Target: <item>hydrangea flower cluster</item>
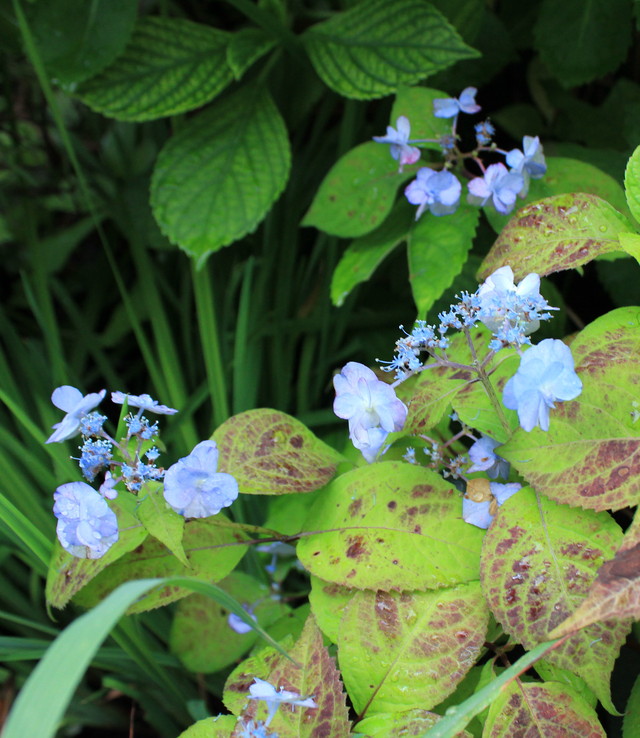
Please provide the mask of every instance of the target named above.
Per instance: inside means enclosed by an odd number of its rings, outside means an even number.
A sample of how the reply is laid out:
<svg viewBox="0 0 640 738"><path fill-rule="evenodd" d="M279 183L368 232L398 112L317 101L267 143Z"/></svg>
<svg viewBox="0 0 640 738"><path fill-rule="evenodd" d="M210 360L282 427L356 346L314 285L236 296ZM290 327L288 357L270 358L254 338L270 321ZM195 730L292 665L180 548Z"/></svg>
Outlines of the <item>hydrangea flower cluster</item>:
<svg viewBox="0 0 640 738"><path fill-rule="evenodd" d="M281 704L309 708L317 708L317 704L312 697L303 697L298 693L286 690L282 687L278 690L268 682L256 677L253 684L249 688L250 694L248 699L260 700L265 702L268 710L268 716L264 723L265 728L269 726Z"/></svg>
<svg viewBox="0 0 640 738"><path fill-rule="evenodd" d="M467 201L471 204L479 206L490 204L501 214L508 214L514 209L517 197L524 198L528 193L530 180L543 177L547 167L539 137L523 136L522 149L502 150L492 140L496 130L488 119L474 125L476 146L472 151L462 152L458 146L457 122L460 114L472 115L482 110L475 100L477 88L467 86L458 98L442 98L433 100L433 115L438 118L452 118L452 130L439 139L410 139L411 125L406 115L398 117L395 128L388 126L386 135L373 137L374 142L389 144L391 156L399 162L399 172L404 166L416 163L421 155L420 149L412 144L438 143L444 155L444 164L419 168L415 178L405 189L405 195L410 204L417 205L416 220L428 209L434 216L452 215L460 203L462 187L457 175L450 170L456 167L462 177L469 179ZM485 165L480 154L503 155L506 163L499 162ZM474 162L476 173L466 168L466 162Z"/></svg>
<svg viewBox="0 0 640 738"><path fill-rule="evenodd" d="M64 549L78 558L100 558L118 539L117 516L106 501L116 499L118 484L138 497L148 482L164 480L163 494L168 505L177 513L186 517L207 517L216 514L235 500L239 493L237 481L229 474L217 472L218 452L214 441L205 441L197 445L189 455L165 470L155 464L161 454L156 445L159 431L158 423L147 418L143 413L148 412L158 415L174 415L178 410L160 404L147 394L131 395L121 392L113 392L110 397L114 403L136 409L125 417L126 434L119 443L103 429L107 417L93 410L105 398L106 390L84 396L75 387L65 386L55 389L52 395L53 404L67 413L62 421L54 425L54 432L46 443L65 441L79 434L83 437L78 462L83 476L89 482L94 482L100 473L104 473L104 478L97 490L85 482L75 482L61 485L54 494L54 513L57 519L57 536Z"/></svg>

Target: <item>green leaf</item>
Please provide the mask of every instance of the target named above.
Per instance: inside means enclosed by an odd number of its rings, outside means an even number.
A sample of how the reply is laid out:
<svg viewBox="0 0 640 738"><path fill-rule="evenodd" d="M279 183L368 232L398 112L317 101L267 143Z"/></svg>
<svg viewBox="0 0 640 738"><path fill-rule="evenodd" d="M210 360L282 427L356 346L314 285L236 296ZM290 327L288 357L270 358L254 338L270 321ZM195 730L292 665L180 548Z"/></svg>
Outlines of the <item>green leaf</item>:
<svg viewBox="0 0 640 738"><path fill-rule="evenodd" d="M640 263L640 235L633 233L620 233L618 236L621 248L627 253L635 258L638 263Z"/></svg>
<svg viewBox="0 0 640 738"><path fill-rule="evenodd" d="M436 139L436 141L416 144L420 149L430 149L441 152L441 147L438 142L443 136L451 134L451 123L449 119L435 117L433 113L433 103L435 99L449 97L448 93L435 89L423 87L403 87L398 90L392 109L390 124L396 128L397 117L406 116L411 124L411 139Z"/></svg>
<svg viewBox="0 0 640 738"><path fill-rule="evenodd" d="M273 719L270 729L281 738L313 738L322 734L334 738L348 738L350 726L343 688L334 661L323 646L322 635L315 622L313 616L309 616L302 633L289 655L298 661L297 665L268 649L264 649L253 658L244 662L231 673L225 686L224 703L235 715L242 715L243 719L265 720L267 716L267 707L262 700L247 700L248 690L255 677L268 681L276 687L295 692L302 696L312 696L318 707L314 708L288 706L278 711Z"/></svg>
<svg viewBox="0 0 640 738"><path fill-rule="evenodd" d="M594 195L607 201L607 203L625 216L629 215L623 189L617 180L594 165L577 159L546 156L547 172L541 179L531 180L528 194L522 201L518 200L518 208L555 195L582 193ZM493 207L486 207L484 211L497 234L509 223L512 216L499 214Z"/></svg>
<svg viewBox="0 0 640 738"><path fill-rule="evenodd" d="M269 494L308 493L320 488L331 480L342 457L339 453L321 441L301 422L280 411L263 408L248 411L235 415L217 428L212 437L218 446L220 455L219 471L232 474L236 479L243 494Z"/></svg>
<svg viewBox="0 0 640 738"><path fill-rule="evenodd" d="M163 484L158 482L146 484L146 493L138 508L138 516L147 531L170 550L183 565L190 566L183 548L182 541L185 519L169 507L163 496Z"/></svg>
<svg viewBox="0 0 640 738"><path fill-rule="evenodd" d="M138 2L134 0L49 0L35 5L32 20L32 29L39 52L50 76L62 84L71 86L96 74L108 65L123 51L132 32L136 18Z"/></svg>
<svg viewBox="0 0 640 738"><path fill-rule="evenodd" d="M630 2L625 0L565 0L561 4L555 0L543 0L534 30L535 44L549 71L566 87L579 86L614 71L625 60L631 39L632 23Z"/></svg>
<svg viewBox="0 0 640 738"><path fill-rule="evenodd" d="M247 546L243 544L246 536L238 530L231 528L223 516L219 515L215 517L189 521L185 524L183 544L190 566L185 566L158 541L152 538L147 539L134 550L121 558L99 574L76 596L76 602L86 607L92 607L114 589L127 580L151 576L186 576L212 583L221 580L231 572L247 550ZM133 605L130 612L141 612L162 606L178 600L189 594L188 590L174 586L157 590Z"/></svg>
<svg viewBox="0 0 640 738"><path fill-rule="evenodd" d="M382 0L366 0L349 9L337 14L327 21L312 26L303 37L307 51L318 74L329 87L345 97L357 99L372 99L390 94L403 85L415 83L436 72L447 68L458 60L477 57L478 53L465 44L443 15L432 6L418 0L396 0L392 3Z"/></svg>
<svg viewBox="0 0 640 738"><path fill-rule="evenodd" d="M581 193L552 196L525 206L518 210L500 234L482 264L478 275L478 279L484 279L501 266L507 264L512 267L516 280L520 280L528 273L535 272L542 276L583 265L603 254L620 250L618 234L634 230L632 224L608 203L597 196Z"/></svg>
<svg viewBox="0 0 640 738"><path fill-rule="evenodd" d="M65 551L57 541L54 550L49 569L45 590L47 603L52 607L63 608L75 594L102 571L139 546L147 537L147 531L127 508L126 502L120 499L111 501L110 506L116 514L118 522L119 538L103 557L96 559L83 559L75 557Z"/></svg>
<svg viewBox="0 0 640 738"><path fill-rule="evenodd" d="M640 734L640 675L636 680L633 686L627 702L623 723L622 734L623 738L634 738Z"/></svg>
<svg viewBox="0 0 640 738"><path fill-rule="evenodd" d="M334 643L338 643L339 629L340 623L344 610L358 590L348 588L332 582L326 582L313 575L309 578L311 582L311 590L309 594L309 600L312 611L320 628L326 637Z"/></svg>
<svg viewBox="0 0 640 738"><path fill-rule="evenodd" d="M316 194L309 210L302 221L302 226L313 226L332 235L347 238L355 238L369 233L380 226L391 211L399 184L413 176L411 172L398 173L396 162L391 158L388 146L373 142L367 142L356 147L340 158L325 177Z"/></svg>
<svg viewBox="0 0 640 738"><path fill-rule="evenodd" d="M243 634L237 632L229 626L229 612L211 599L203 595L194 594L180 601L177 606L171 627L169 642L171 650L178 656L188 670L199 673L211 673L222 670L235 662L252 647L259 637L253 629ZM250 612L262 627L266 628L290 610L284 603L272 599L269 587L240 571L234 571L217 585L243 605L250 607Z"/></svg>
<svg viewBox="0 0 640 738"><path fill-rule="evenodd" d="M455 277L461 272L473 242L479 218L479 209L462 202L457 211L449 216L436 217L426 211L411 231L408 241L409 278L414 300L417 307L418 317L425 318L428 311L445 290L450 287Z"/></svg>
<svg viewBox="0 0 640 738"><path fill-rule="evenodd" d="M227 50L227 62L236 80L240 79L244 73L251 65L274 47L276 43L275 39L260 28L252 27L239 30L232 35Z"/></svg>
<svg viewBox="0 0 640 738"><path fill-rule="evenodd" d="M548 433L536 428L529 433L519 429L500 452L534 488L559 502L596 510L617 509L637 505L640 498L640 427L640 395L637 382L637 358L640 353L640 307L618 308L599 318L582 331L571 344L576 372L583 382L582 393L574 400L563 403L559 402L551 413L550 427Z"/></svg>
<svg viewBox="0 0 640 738"><path fill-rule="evenodd" d="M359 589L402 590L421 590L449 586L478 579L478 553L483 533L461 519L462 500L459 492L431 470L401 462L379 462L344 473L322 491L310 511L305 528L307 532L298 542L298 557L310 572L324 580Z"/></svg>
<svg viewBox="0 0 640 738"><path fill-rule="evenodd" d="M479 582L472 582L449 589L440 589L429 592L358 592L347 606L340 624L338 645L342 675L355 709L360 714L365 708L374 712L396 712L419 708L431 709L451 693L473 665L484 644L489 615Z"/></svg>
<svg viewBox="0 0 640 738"><path fill-rule="evenodd" d="M557 504L527 487L522 489L502 506L484 538L481 569L483 590L493 614L506 631L528 649L545 640L553 629L575 610L584 599L600 565L614 554L622 539L622 533L616 522L606 513L598 513ZM609 712L615 712L609 690L609 679L616 657L629 629L628 624L609 621L590 626L575 634L547 656L548 661L581 676Z"/></svg>
<svg viewBox="0 0 640 738"><path fill-rule="evenodd" d="M566 738L606 738L606 734L599 722L595 710L586 703L576 692L564 685L556 682L536 683L519 683L513 682L497 696L490 708L484 731L493 738L509 738L518 733L524 735L528 732L542 736L562 736Z"/></svg>
<svg viewBox="0 0 640 738"><path fill-rule="evenodd" d="M413 220L413 210L404 199L398 201L391 213L381 225L373 231L354 241L348 246L334 272L331 284L331 298L334 305L341 306L348 295L355 286L368 280L388 254L405 239L410 231Z"/></svg>
<svg viewBox="0 0 640 738"><path fill-rule="evenodd" d="M93 109L113 118L126 121L144 121L181 113L200 107L218 95L233 79L232 71L226 62L227 47L231 34L181 18L147 17L139 22L123 54L102 73L81 85L77 92L82 101Z"/></svg>
<svg viewBox="0 0 640 738"><path fill-rule="evenodd" d="M230 738L234 729L237 725L237 717L230 715L217 715L219 716L206 718L198 721L192 725L185 731L180 734L177 738Z"/></svg>
<svg viewBox="0 0 640 738"><path fill-rule="evenodd" d="M268 92L263 87L245 86L240 91L217 102L204 112L195 116L166 144L158 157L151 184L151 202L154 216L165 235L202 265L209 254L254 230L283 190L288 177L290 165L290 150L285 125Z"/></svg>
<svg viewBox="0 0 640 738"><path fill-rule="evenodd" d="M640 145L634 151L628 161L625 172L625 194L628 207L636 221L640 221Z"/></svg>

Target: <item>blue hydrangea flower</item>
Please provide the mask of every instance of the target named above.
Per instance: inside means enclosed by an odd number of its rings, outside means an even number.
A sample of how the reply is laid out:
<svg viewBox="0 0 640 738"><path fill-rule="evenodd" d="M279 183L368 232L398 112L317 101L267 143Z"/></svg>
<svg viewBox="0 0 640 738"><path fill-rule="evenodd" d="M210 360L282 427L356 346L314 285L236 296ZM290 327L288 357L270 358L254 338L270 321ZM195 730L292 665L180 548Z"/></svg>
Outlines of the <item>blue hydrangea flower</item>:
<svg viewBox="0 0 640 738"><path fill-rule="evenodd" d="M103 482L100 486L98 491L100 495L107 499L114 499L118 497L118 493L115 489L116 484L120 481L120 479L113 477L110 471L107 471Z"/></svg>
<svg viewBox="0 0 640 738"><path fill-rule="evenodd" d="M247 623L239 616L234 613L229 613L227 620L228 626L238 634L245 634L251 632L253 629L252 625ZM251 618L257 623L253 614L253 610L251 606L247 604L242 604L242 607Z"/></svg>
<svg viewBox="0 0 640 738"><path fill-rule="evenodd" d="M348 420L350 437L354 446L360 450L368 461L372 460L380 449L388 433L401 430L405 422L408 410L404 403L398 399L394 390L390 385L378 379L373 371L367 367L356 362L349 362L333 380L336 396L333 407L334 412L338 417Z"/></svg>
<svg viewBox="0 0 640 738"><path fill-rule="evenodd" d="M126 400L129 407L139 408L138 416L144 411L149 411L157 414L170 415L175 414L178 410L161 405L147 394L143 394L138 396L117 391L111 393L111 400L116 404L123 404Z"/></svg>
<svg viewBox="0 0 640 738"><path fill-rule="evenodd" d="M407 117L401 115L396 122L397 130L388 125L386 135L381 137L374 136L373 141L380 143L386 143L390 144L390 152L392 157L399 162L399 171L402 172L404 164L414 164L420 157L421 153L419 148L408 145L410 133L410 123Z"/></svg>
<svg viewBox="0 0 640 738"><path fill-rule="evenodd" d="M63 548L75 557L94 559L101 558L118 539L117 518L103 497L94 489L84 482L73 482L60 485L54 493L54 515L58 518L57 527L57 536Z"/></svg>
<svg viewBox="0 0 640 738"><path fill-rule="evenodd" d="M249 699L261 700L266 703L268 711L268 717L264 724L268 727L281 704L310 708L317 708L317 705L312 697L303 697L298 693L286 690L282 687L278 690L268 682L256 677L253 684L249 687L250 694Z"/></svg>
<svg viewBox="0 0 640 738"><path fill-rule="evenodd" d="M247 722L242 724L242 733L240 734L240 738L278 738L278 734L274 732L267 732L267 725L261 721L256 721L250 720Z"/></svg>
<svg viewBox="0 0 640 738"><path fill-rule="evenodd" d="M474 126L477 144L481 146L486 146L490 144L493 136L495 133L495 128L489 120L482 121Z"/></svg>
<svg viewBox="0 0 640 738"><path fill-rule="evenodd" d="M471 114L479 112L481 108L475 101L475 96L477 92L477 88L473 87L468 87L464 89L459 98L441 98L433 100L433 113L435 117L442 118L448 118L456 116L460 112Z"/></svg>
<svg viewBox="0 0 640 738"><path fill-rule="evenodd" d="M416 221L427 207L433 215L439 216L451 214L456 210L459 204L461 192L461 185L458 179L448 170L436 171L427 167L423 167L418 171L415 179L405 188L405 196L410 203L419 206L416 215Z"/></svg>
<svg viewBox="0 0 640 738"><path fill-rule="evenodd" d="M463 499L463 519L468 523L483 529L487 529L495 516L497 509L501 505L521 488L521 484L515 483L499 484L501 483L491 482L489 499L475 500L470 499L465 496Z"/></svg>
<svg viewBox="0 0 640 738"><path fill-rule="evenodd" d="M506 479L509 476L510 463L495 453L495 449L501 445L499 442L488 436L483 436L469 448L468 454L473 464L467 469L467 473L471 473L484 471L490 479L495 479L499 477Z"/></svg>
<svg viewBox="0 0 640 738"><path fill-rule="evenodd" d="M519 193L521 197L525 197L528 191L530 178L537 179L543 177L547 170L546 160L545 159L542 146L538 137L524 136L523 141L523 150L515 149L511 150L506 156L506 160L511 172L522 175L524 183L523 188Z"/></svg>
<svg viewBox="0 0 640 738"><path fill-rule="evenodd" d="M510 173L503 163L497 163L489 166L483 176L472 179L468 184L469 193L468 202L473 205L484 206L487 202L491 201L498 212L506 214L513 210L517 196L524 186L524 179L522 175L517 173Z"/></svg>
<svg viewBox="0 0 640 738"><path fill-rule="evenodd" d="M84 396L76 387L66 385L57 388L52 392L51 400L54 405L65 412L65 416L61 422L53 425L54 433L47 439L46 443L61 442L69 439L77 435L80 429L82 419L101 402L107 391L103 389L98 393L90 393Z"/></svg>
<svg viewBox="0 0 640 738"><path fill-rule="evenodd" d="M105 467L107 467L112 459L112 445L109 441L100 439L98 440L87 439L81 448L81 456L79 461L79 465L83 475L88 481L93 481L96 475Z"/></svg>
<svg viewBox="0 0 640 738"><path fill-rule="evenodd" d="M239 492L238 483L232 475L216 471L218 463L218 450L215 441L208 440L197 444L188 456L180 459L166 471L164 479L164 497L168 504L178 513L188 518L202 518L216 515L221 509L230 505L237 497Z"/></svg>
<svg viewBox="0 0 640 738"><path fill-rule="evenodd" d="M574 363L570 348L559 339L545 339L527 350L523 355L517 373L506 382L503 392L503 402L506 407L517 411L521 427L527 432L538 426L546 432L549 428L549 410L555 407L554 402L572 400L578 396L582 389L582 382L574 370Z"/></svg>

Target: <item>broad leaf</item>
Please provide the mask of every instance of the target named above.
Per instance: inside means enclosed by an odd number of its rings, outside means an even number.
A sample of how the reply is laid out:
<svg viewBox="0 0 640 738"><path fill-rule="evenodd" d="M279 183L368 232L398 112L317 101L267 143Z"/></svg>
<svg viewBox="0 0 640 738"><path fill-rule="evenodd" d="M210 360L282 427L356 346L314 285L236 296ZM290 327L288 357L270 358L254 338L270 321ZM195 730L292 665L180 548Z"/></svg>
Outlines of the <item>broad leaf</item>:
<svg viewBox="0 0 640 738"><path fill-rule="evenodd" d="M227 62L233 73L235 79L240 79L244 73L251 65L274 47L276 43L275 39L260 28L251 27L242 29L234 33L227 48Z"/></svg>
<svg viewBox="0 0 640 738"><path fill-rule="evenodd" d="M640 221L640 145L634 151L627 164L625 172L625 181L624 179L626 200L629 208L636 221Z"/></svg>
<svg viewBox="0 0 640 738"><path fill-rule="evenodd" d="M327 85L344 97L359 99L372 99L390 94L403 85L412 84L463 59L476 57L479 53L467 46L442 14L432 6L419 0L396 0L392 3L382 0L366 0L345 11L336 14L329 20L312 26L303 37L307 51L318 74Z"/></svg>
<svg viewBox="0 0 640 738"><path fill-rule="evenodd" d="M367 142L356 147L339 159L324 178L301 225L315 227L330 234L346 238L356 238L369 233L381 225L391 210L399 184L413 176L410 172L399 173L397 164L390 155L388 146L373 142Z"/></svg>
<svg viewBox="0 0 640 738"><path fill-rule="evenodd" d="M503 690L491 706L483 733L486 738L511 738L515 735L525 735L570 738L605 738L606 734L599 722L596 713L576 692L557 682L535 683L527 683L514 681Z"/></svg>
<svg viewBox="0 0 640 738"><path fill-rule="evenodd" d="M240 91L217 102L205 111L191 118L165 146L158 157L151 184L151 202L154 216L166 236L202 264L209 254L253 231L283 190L287 180L290 166L290 150L285 125L268 92L262 87L246 86Z"/></svg>
<svg viewBox="0 0 640 738"><path fill-rule="evenodd" d="M170 632L170 648L190 671L201 673L212 673L222 670L235 662L252 647L259 635L252 629L240 634L231 627L228 611L210 598L199 594L194 594L180 601L177 605ZM272 599L269 587L240 571L234 571L217 585L248 609L262 627L266 628L289 610L285 603Z"/></svg>
<svg viewBox="0 0 640 738"><path fill-rule="evenodd" d="M236 726L237 720L235 716L229 715L217 715L219 716L206 718L198 721L192 725L185 731L180 734L177 738L230 738L232 732Z"/></svg>
<svg viewBox="0 0 640 738"><path fill-rule="evenodd" d="M418 708L431 709L451 693L473 665L484 643L489 614L478 582L472 582L449 589L440 589L430 592L358 592L348 605L340 624L338 647L341 671L355 709L360 715L365 709L374 712L395 712Z"/></svg>
<svg viewBox="0 0 640 738"><path fill-rule="evenodd" d="M461 272L473 242L479 218L479 209L462 202L457 210L453 215L437 217L425 212L409 234L408 246L409 279L419 318L425 318L428 311L445 290L450 287L455 277Z"/></svg>
<svg viewBox="0 0 640 738"><path fill-rule="evenodd" d="M102 571L142 544L147 537L147 531L120 500L115 500L109 504L116 514L118 520L119 538L103 557L96 559L80 559L68 553L56 542L48 574L46 586L46 600L51 607L62 608L69 602L74 595Z"/></svg>
<svg viewBox="0 0 640 738"><path fill-rule="evenodd" d="M39 52L51 77L64 84L71 86L96 74L108 65L123 51L132 32L135 23L138 5L137 0L53 0L34 5L31 21L32 28Z"/></svg>
<svg viewBox="0 0 640 738"><path fill-rule="evenodd" d="M403 197L396 205L390 214L380 226L373 231L351 243L346 249L333 274L331 285L331 298L334 305L341 306L348 295L355 286L369 279L373 273L390 252L394 250L407 236L410 231L413 220L413 212Z"/></svg>
<svg viewBox="0 0 640 738"><path fill-rule="evenodd" d="M138 516L147 531L155 538L166 546L178 559L183 564L188 567L189 563L182 545L182 538L184 530L185 518L170 508L164 499L162 483L155 482L146 485L146 492L138 508Z"/></svg>
<svg viewBox="0 0 640 738"><path fill-rule="evenodd" d="M435 725L442 719L441 715L422 709L415 709L404 712L380 713L365 718L356 724L356 735L364 735L368 738L396 738L400 736L424 736L429 729ZM470 738L471 734L465 731L455 733L454 738Z"/></svg>
<svg viewBox="0 0 640 738"><path fill-rule="evenodd" d="M346 608L358 590L348 588L332 582L326 582L315 576L311 576L311 590L309 594L309 601L318 625L326 637L334 643L338 644L338 639L340 622Z"/></svg>
<svg viewBox="0 0 640 738"><path fill-rule="evenodd" d="M640 734L640 675L634 683L631 693L627 702L622 731L623 738L634 738Z"/></svg>
<svg viewBox="0 0 640 738"><path fill-rule="evenodd" d="M498 268L507 264L512 267L516 280L520 280L528 273L535 272L542 276L583 265L603 254L621 250L618 235L634 229L631 223L610 205L599 197L583 193L552 196L533 203L518 210L501 232L479 270L478 278L483 280Z"/></svg>
<svg viewBox="0 0 640 738"><path fill-rule="evenodd" d="M519 429L500 452L525 478L534 488L557 501L596 510L617 509L638 504L640 500L640 428L638 424L640 401L637 384L637 357L640 353L640 308L630 307L615 310L599 318L584 329L571 344L576 370L584 385L581 394L572 401L557 404L551 412L550 427L548 433L536 428L528 433Z"/></svg>
<svg viewBox="0 0 640 738"><path fill-rule="evenodd" d="M562 4L553 0L543 0L534 30L535 44L548 70L566 87L574 87L602 77L616 69L625 60L631 39L632 21L630 3L625 0L563 0Z"/></svg>
<svg viewBox="0 0 640 738"><path fill-rule="evenodd" d="M232 36L228 33L181 18L147 17L139 22L123 54L101 74L79 87L78 96L90 107L110 117L126 121L144 121L181 113L200 107L211 100L231 82L233 75L226 61L227 46Z"/></svg>
<svg viewBox="0 0 640 738"><path fill-rule="evenodd" d="M150 538L95 577L76 597L77 602L86 607L92 607L122 583L130 580L150 577L187 576L213 583L222 579L232 571L247 549L243 543L246 536L237 529L233 529L222 515L211 518L188 521L185 525L183 544L190 566L183 565L159 541ZM171 603L189 595L189 590L174 586L154 591L132 606L129 612L141 612Z"/></svg>
<svg viewBox="0 0 640 738"><path fill-rule="evenodd" d="M339 453L321 441L301 422L280 411L263 408L243 412L232 417L217 428L212 437L218 445L220 456L219 471L232 474L238 482L241 492L245 494L268 494L307 493L318 489L331 480L342 457Z"/></svg>
<svg viewBox="0 0 640 738"><path fill-rule="evenodd" d="M335 664L322 643L322 636L313 617L309 616L302 634L290 652L290 656L298 661L298 666L279 655L275 656L270 649L264 649L259 656L240 665L230 676L225 687L225 704L236 714L242 714L242 720L256 719L263 720L267 717L267 708L264 702L256 700L246 700L249 688L256 676L269 682L277 689L285 689L303 696L312 696L318 707L283 706L276 714L270 727L281 738L319 738L324 735L333 738L348 738L350 726L344 693ZM233 735L240 737L240 723ZM257 671L246 671L253 667Z"/></svg>
<svg viewBox="0 0 640 738"><path fill-rule="evenodd" d="M432 471L402 462L379 462L344 473L322 491L311 509L305 528L307 532L298 542L298 556L305 567L313 574L327 581L358 589L385 590L420 590L449 586L478 579L478 555L483 533L461 520L462 499L457 490Z"/></svg>
<svg viewBox="0 0 640 738"><path fill-rule="evenodd" d="M398 116L404 116L409 119L411 126L410 139L436 139L436 141L415 144L422 149L430 149L441 152L441 146L439 141L443 136L451 134L451 120L435 117L433 113L433 103L435 99L449 97L448 93L439 90L423 87L403 87L398 90L392 109L390 124L395 127Z"/></svg>
<svg viewBox="0 0 640 738"><path fill-rule="evenodd" d="M622 534L618 526L608 514L582 510L555 503L529 488L523 488L501 506L484 539L482 555L482 583L484 594L495 617L505 630L528 649L549 639L549 633L583 602L601 563L611 557L621 541ZM616 657L629 629L626 624L609 621L585 629L548 654L548 661L580 675L609 711L615 712L609 693L609 679Z"/></svg>

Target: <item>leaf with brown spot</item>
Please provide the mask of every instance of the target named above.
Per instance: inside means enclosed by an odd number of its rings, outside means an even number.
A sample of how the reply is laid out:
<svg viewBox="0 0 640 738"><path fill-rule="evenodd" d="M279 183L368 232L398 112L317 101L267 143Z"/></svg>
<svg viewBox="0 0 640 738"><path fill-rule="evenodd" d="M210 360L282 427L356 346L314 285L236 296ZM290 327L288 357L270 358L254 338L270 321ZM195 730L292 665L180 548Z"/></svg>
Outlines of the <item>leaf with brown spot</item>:
<svg viewBox="0 0 640 738"><path fill-rule="evenodd" d="M495 617L505 630L528 649L551 638L550 632L583 602L602 562L612 556L622 539L622 533L610 515L560 505L538 494L532 488L523 488L500 507L497 515L484 538L482 555L481 578L484 594ZM608 710L615 713L609 694L609 679L616 657L629 629L626 623L609 621L591 625L548 654L547 660L580 676Z"/></svg>
<svg viewBox="0 0 640 738"><path fill-rule="evenodd" d="M177 738L230 738L237 722L235 716L225 715L217 715L219 716L206 718L198 721L192 725L185 731L180 734Z"/></svg>
<svg viewBox="0 0 640 738"><path fill-rule="evenodd" d="M520 208L511 218L500 234L484 260L478 273L478 279L483 280L501 266L510 265L517 281L533 271L541 276L583 265L603 254L620 250L618 234L635 230L629 220L598 196L581 192L548 197Z"/></svg>
<svg viewBox="0 0 640 738"><path fill-rule="evenodd" d="M280 411L263 408L246 411L230 418L217 428L212 437L219 447L219 471L232 474L238 482L241 493L269 495L310 492L327 484L334 475L338 464L343 458L339 453L321 441L301 422Z"/></svg>
<svg viewBox="0 0 640 738"><path fill-rule="evenodd" d="M83 559L73 556L64 550L56 538L54 551L49 568L46 585L46 599L49 606L63 608L72 598L79 591L105 569L142 544L147 537L148 532L120 500L113 500L110 504L118 519L119 536L118 540L103 557L96 559Z"/></svg>
<svg viewBox="0 0 640 738"><path fill-rule="evenodd" d="M566 685L555 682L537 683L525 683L515 680L505 686L490 707L482 738L606 738L606 734L599 722L595 711L575 692Z"/></svg>
<svg viewBox="0 0 640 738"><path fill-rule="evenodd" d="M332 582L326 582L313 575L310 577L311 583L311 590L309 594L309 600L312 611L320 628L326 637L334 643L338 643L339 624L345 609L358 590L348 588Z"/></svg>
<svg viewBox="0 0 640 738"><path fill-rule="evenodd" d="M279 738L347 738L350 733L350 725L344 692L335 663L323 645L321 632L311 614L299 639L288 654L301 665L298 666L269 648L264 649L255 657L239 665L229 677L225 686L224 703L235 715L241 715L243 720L264 720L268 714L264 701L248 700L249 688L255 677L268 681L277 689L283 688L305 697L312 696L317 705L316 708L281 706L272 721L269 730L278 734ZM232 735L241 736L240 727Z"/></svg>
<svg viewBox="0 0 640 738"><path fill-rule="evenodd" d="M442 719L441 715L422 709L415 709L404 712L378 713L359 721L355 727L358 735L362 735L368 738L393 738L415 736L424 736L427 731ZM471 738L471 734L465 730L455 734L454 738Z"/></svg>
<svg viewBox="0 0 640 738"><path fill-rule="evenodd" d="M148 538L134 550L122 557L97 576L76 596L75 601L84 607L92 607L123 582L136 579L176 576L186 576L214 583L220 581L232 571L247 550L245 534L237 529L221 514L216 517L186 521L184 529L183 546L190 565L185 567L158 539ZM152 591L132 606L128 612L141 612L174 602L190 594L190 590L175 585Z"/></svg>
<svg viewBox="0 0 640 738"><path fill-rule="evenodd" d="M479 582L471 582L457 587L426 592L358 592L347 607L340 625L338 649L343 678L355 710L361 715L365 712L395 712L418 708L431 709L454 691L457 685L471 668L484 644L489 615Z"/></svg>
<svg viewBox="0 0 640 738"><path fill-rule="evenodd" d="M304 529L312 535L302 535L297 545L298 557L308 571L324 580L355 589L410 590L444 587L479 579L479 554L483 532L461 520L462 500L460 492L436 473L412 464L388 461L357 468L340 476L320 493L309 513Z"/></svg>
<svg viewBox="0 0 640 738"><path fill-rule="evenodd" d="M583 384L582 393L575 399L566 403L558 402L550 414L550 427L547 433L537 428L528 433L519 429L508 443L502 446L500 452L534 488L556 501L599 511L637 505L640 498L640 424L635 413L640 397L640 376L637 369L637 358L640 354L640 307L618 308L597 319L578 334L571 345L576 371Z"/></svg>

